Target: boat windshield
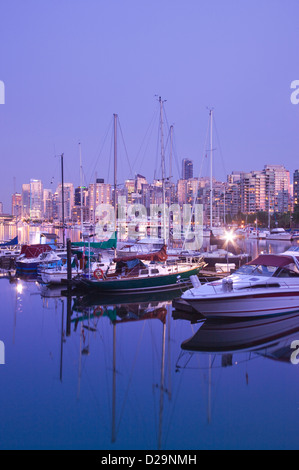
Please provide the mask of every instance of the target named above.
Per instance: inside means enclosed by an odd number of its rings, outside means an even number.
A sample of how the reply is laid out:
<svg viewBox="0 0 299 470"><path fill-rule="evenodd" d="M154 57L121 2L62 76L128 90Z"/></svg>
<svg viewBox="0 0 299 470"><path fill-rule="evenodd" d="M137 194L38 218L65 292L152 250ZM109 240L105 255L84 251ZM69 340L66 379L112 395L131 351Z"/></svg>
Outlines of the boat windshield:
<svg viewBox="0 0 299 470"><path fill-rule="evenodd" d="M292 247L288 248L286 252L285 252L286 254L290 252L299 252L299 246L290 246Z"/></svg>
<svg viewBox="0 0 299 470"><path fill-rule="evenodd" d="M255 265L243 265L233 274L242 275L247 275L262 276L269 277L273 276L276 271L277 271L277 267L273 266Z"/></svg>
<svg viewBox="0 0 299 470"><path fill-rule="evenodd" d="M275 277L299 277L299 271L295 263L291 263L279 269L278 268L276 275L275 273Z"/></svg>

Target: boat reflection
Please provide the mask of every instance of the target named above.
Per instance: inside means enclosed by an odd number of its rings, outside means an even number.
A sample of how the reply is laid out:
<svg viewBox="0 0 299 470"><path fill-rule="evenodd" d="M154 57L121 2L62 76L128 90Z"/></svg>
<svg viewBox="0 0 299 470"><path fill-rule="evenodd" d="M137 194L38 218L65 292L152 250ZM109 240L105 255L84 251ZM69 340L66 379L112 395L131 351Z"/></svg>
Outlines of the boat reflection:
<svg viewBox="0 0 299 470"><path fill-rule="evenodd" d="M232 359L233 353L253 353L256 355L291 364L292 346L292 341L299 338L299 312L291 314L278 316L274 318L263 318L251 320L219 322L215 320L208 320L203 322L196 333L190 338L184 341L181 345L182 350L189 353L196 352L212 354L223 356L223 354L230 354ZM231 358L229 362L233 363Z"/></svg>
<svg viewBox="0 0 299 470"><path fill-rule="evenodd" d="M111 380L108 395L111 400L111 443L115 443L119 434L121 423L129 396L129 388L139 388L144 378L137 373L133 383L133 378L138 354L141 350L143 337L148 326L151 333L156 332L153 344L153 363L152 368L155 378L150 386L153 390L154 400L158 417L157 436L157 449L163 449L163 431L166 427L163 422L165 397L170 403L172 398L171 391L170 361L171 351L170 330L171 322L172 300L182 293L175 291L150 295L146 294L132 297L128 296L105 297L101 295L89 295L74 297L65 295L61 297L61 324L60 379L63 383L63 373L64 349L72 337L78 343L78 370L77 399L80 398L82 382L87 365L84 361L100 361L94 353L99 346L101 336L105 342L105 352L109 357L105 367L104 375L109 374ZM52 289L42 288L42 298L55 299L59 294L59 289ZM134 329L133 337L126 324L141 323L140 328ZM124 366L124 358L129 366L129 375L122 370ZM127 332L125 336L118 334L120 329L124 331L123 326ZM67 319L65 328L65 303L67 307ZM153 331L151 327L154 320L158 320ZM143 402L142 407L147 407L148 403ZM125 358L123 354L124 346L126 350Z"/></svg>

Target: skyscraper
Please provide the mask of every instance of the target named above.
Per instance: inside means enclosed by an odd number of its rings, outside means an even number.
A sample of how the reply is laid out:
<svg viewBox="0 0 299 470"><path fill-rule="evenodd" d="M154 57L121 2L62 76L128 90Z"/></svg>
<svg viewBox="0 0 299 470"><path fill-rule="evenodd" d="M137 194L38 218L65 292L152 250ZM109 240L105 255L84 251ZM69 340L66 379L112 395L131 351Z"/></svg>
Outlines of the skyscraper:
<svg viewBox="0 0 299 470"><path fill-rule="evenodd" d="M294 211L299 211L299 170L295 170L293 177L293 195L294 207Z"/></svg>
<svg viewBox="0 0 299 470"><path fill-rule="evenodd" d="M21 218L22 214L22 195L18 193L14 193L12 196L12 215L16 217L17 219Z"/></svg>
<svg viewBox="0 0 299 470"><path fill-rule="evenodd" d="M41 181L39 180L31 179L30 182L30 218L33 219L41 219L43 216L43 186Z"/></svg>
<svg viewBox="0 0 299 470"><path fill-rule="evenodd" d="M193 161L188 159L183 159L182 164L182 178L183 180L187 180L193 178Z"/></svg>
<svg viewBox="0 0 299 470"><path fill-rule="evenodd" d="M73 183L64 183L64 216L65 220L71 220L72 214L72 209L74 205L74 187ZM62 185L60 184L57 189L58 199L58 216L59 220L63 220L62 201Z"/></svg>
<svg viewBox="0 0 299 470"><path fill-rule="evenodd" d="M24 218L26 219L30 217L30 184L23 184L22 187L22 203L21 201L22 207L22 218Z"/></svg>

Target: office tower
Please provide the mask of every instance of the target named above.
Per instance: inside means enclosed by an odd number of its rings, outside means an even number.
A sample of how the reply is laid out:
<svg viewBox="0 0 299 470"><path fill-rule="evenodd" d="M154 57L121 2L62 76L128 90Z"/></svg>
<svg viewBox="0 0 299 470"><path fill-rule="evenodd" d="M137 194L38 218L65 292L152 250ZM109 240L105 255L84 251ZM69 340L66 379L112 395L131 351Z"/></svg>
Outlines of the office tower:
<svg viewBox="0 0 299 470"><path fill-rule="evenodd" d="M299 211L299 170L295 170L294 174L293 175L293 195L294 207L294 211Z"/></svg>
<svg viewBox="0 0 299 470"><path fill-rule="evenodd" d="M22 207L22 218L27 219L29 219L30 215L30 184L23 184L22 187L22 199L21 203Z"/></svg>
<svg viewBox="0 0 299 470"><path fill-rule="evenodd" d="M183 180L187 180L193 178L193 164L192 160L187 159L183 159L182 164L182 178Z"/></svg>
<svg viewBox="0 0 299 470"><path fill-rule="evenodd" d="M21 218L22 214L22 196L20 193L16 193L12 195L12 215L16 217L17 219Z"/></svg>
<svg viewBox="0 0 299 470"><path fill-rule="evenodd" d="M41 181L39 180L31 179L30 182L30 218L33 219L41 219L43 216L43 186Z"/></svg>
<svg viewBox="0 0 299 470"><path fill-rule="evenodd" d="M65 221L70 220L71 220L72 214L72 209L74 205L74 185L71 183L64 183L64 217ZM58 219L61 221L63 218L62 203L62 185L60 184L57 189L58 201Z"/></svg>
<svg viewBox="0 0 299 470"><path fill-rule="evenodd" d="M96 222L95 214L97 206L101 204L111 204L112 198L112 194L111 185L108 183L104 183L104 179L97 179L95 183L89 184L88 191L89 206L90 222Z"/></svg>
<svg viewBox="0 0 299 470"><path fill-rule="evenodd" d="M52 190L46 189L44 189L43 194L43 211L44 219L47 220L52 220L53 218L53 195Z"/></svg>

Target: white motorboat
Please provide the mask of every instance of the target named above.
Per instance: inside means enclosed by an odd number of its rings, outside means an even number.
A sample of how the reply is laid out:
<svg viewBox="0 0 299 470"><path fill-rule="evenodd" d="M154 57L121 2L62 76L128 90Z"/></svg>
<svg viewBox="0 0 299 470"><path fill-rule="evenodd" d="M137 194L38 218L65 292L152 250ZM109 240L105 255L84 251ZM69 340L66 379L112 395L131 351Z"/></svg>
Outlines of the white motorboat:
<svg viewBox="0 0 299 470"><path fill-rule="evenodd" d="M258 238L264 240L270 235L270 231L266 230L261 230L260 229Z"/></svg>
<svg viewBox="0 0 299 470"><path fill-rule="evenodd" d="M286 232L285 229L281 228L275 228L271 230L269 234L266 235L266 239L273 240L286 240L291 241L293 237L291 233L290 232Z"/></svg>
<svg viewBox="0 0 299 470"><path fill-rule="evenodd" d="M193 288L187 291L182 295L182 299L190 305L204 317L221 319L232 318L251 318L288 313L299 311L299 262L297 256L284 254L274 255L264 254L259 256L242 267L233 274L221 280L200 285L199 279L193 283Z"/></svg>
<svg viewBox="0 0 299 470"><path fill-rule="evenodd" d="M44 269L40 270L39 275L43 283L47 285L58 285L68 278L68 273L67 266L65 265L58 265L55 267L45 267ZM81 269L76 267L72 269L72 278L73 278L79 275L83 272Z"/></svg>

